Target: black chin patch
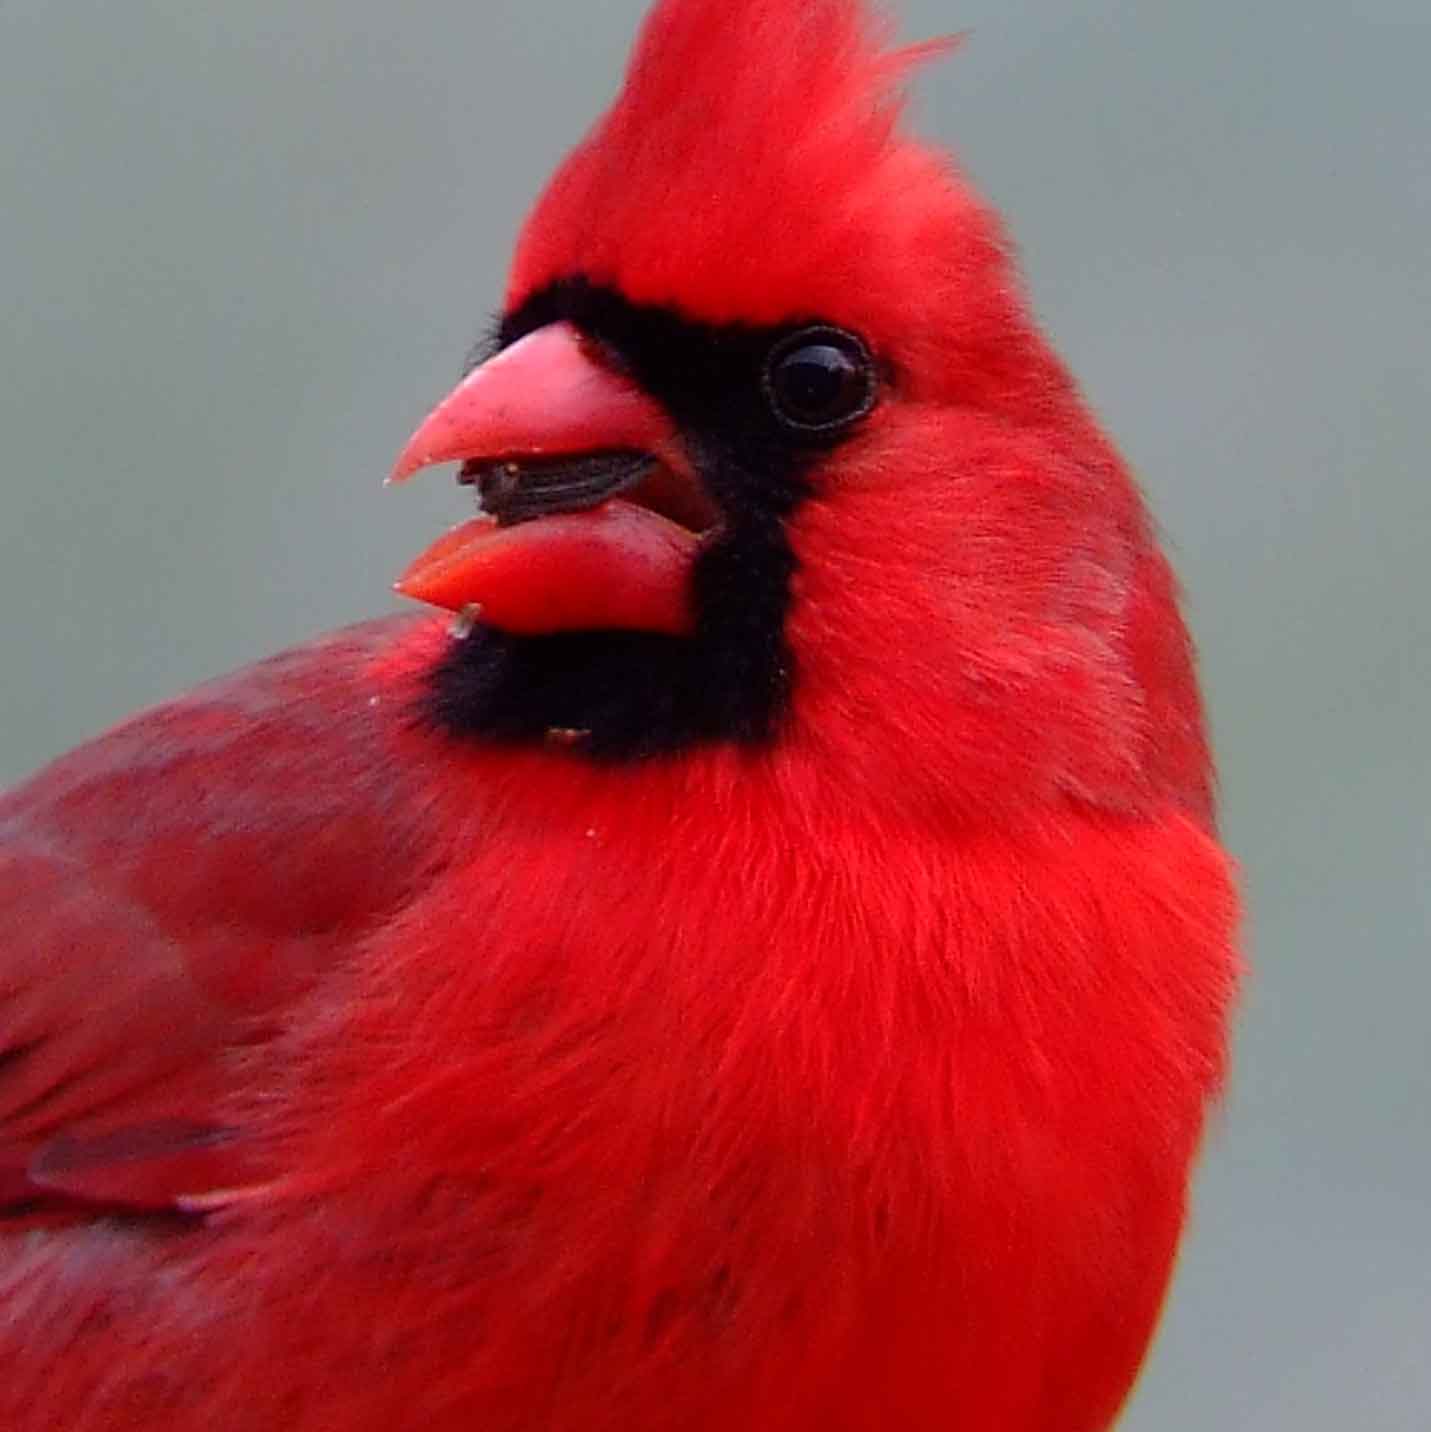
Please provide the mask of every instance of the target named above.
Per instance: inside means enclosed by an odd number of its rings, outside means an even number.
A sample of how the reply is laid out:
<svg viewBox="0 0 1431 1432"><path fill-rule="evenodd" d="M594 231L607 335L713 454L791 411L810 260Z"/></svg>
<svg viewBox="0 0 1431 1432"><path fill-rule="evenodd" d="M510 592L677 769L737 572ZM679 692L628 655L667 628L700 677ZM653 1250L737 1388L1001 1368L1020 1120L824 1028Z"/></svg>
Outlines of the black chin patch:
<svg viewBox="0 0 1431 1432"><path fill-rule="evenodd" d="M611 290L575 277L542 290L501 321L493 347L501 348L552 322L568 321L602 344L613 360L666 409L679 428L708 490L724 513L724 529L699 555L693 573L697 629L690 638L615 630L517 636L482 626L455 640L431 673L424 705L424 718L451 736L503 743L560 743L600 761L621 761L677 752L699 743L759 744L776 735L796 677L784 630L795 563L783 522L808 493L807 469L838 440L820 435L792 436L770 410L762 385L768 355L796 324L772 328L702 324L669 308L635 305Z"/></svg>
<svg viewBox="0 0 1431 1432"><path fill-rule="evenodd" d="M517 636L478 624L465 639L456 637L430 676L425 703L427 717L450 735L516 744L557 743L600 761L624 761L678 752L694 744L724 741L756 745L774 736L788 700L793 673L783 630L793 561L782 532L744 533L734 529L699 558L694 573L700 627L691 638L622 631L563 632L544 636Z"/></svg>

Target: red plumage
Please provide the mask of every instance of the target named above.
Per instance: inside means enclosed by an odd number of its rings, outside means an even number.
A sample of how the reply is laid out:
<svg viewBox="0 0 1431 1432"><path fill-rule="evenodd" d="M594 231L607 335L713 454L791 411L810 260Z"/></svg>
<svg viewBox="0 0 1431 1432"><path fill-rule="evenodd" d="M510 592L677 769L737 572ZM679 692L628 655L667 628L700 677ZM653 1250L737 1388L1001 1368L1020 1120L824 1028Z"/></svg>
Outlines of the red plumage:
<svg viewBox="0 0 1431 1432"><path fill-rule="evenodd" d="M575 745L461 739L414 714L454 638L430 620L376 622L284 655L143 717L57 763L0 802L0 1419L5 1428L466 1429L1089 1432L1108 1426L1131 1384L1161 1303L1183 1217L1186 1179L1223 1066L1236 900L1212 827L1210 769L1190 656L1170 577L1133 483L1028 318L997 223L943 160L899 134L899 84L912 55L886 53L855 0L664 0L651 17L618 105L560 171L519 244L510 307L573 275L711 325L816 319L863 334L888 371L879 407L811 472L809 497L784 520L795 565L784 629L794 669L788 706L769 741L707 740L643 761L592 761Z"/></svg>

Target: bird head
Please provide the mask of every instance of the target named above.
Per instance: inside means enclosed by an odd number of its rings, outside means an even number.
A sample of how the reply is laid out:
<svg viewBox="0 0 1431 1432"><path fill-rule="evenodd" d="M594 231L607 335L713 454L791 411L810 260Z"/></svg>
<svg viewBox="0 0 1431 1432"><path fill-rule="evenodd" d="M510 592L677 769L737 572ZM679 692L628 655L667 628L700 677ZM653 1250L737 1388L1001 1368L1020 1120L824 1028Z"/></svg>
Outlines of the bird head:
<svg viewBox="0 0 1431 1432"><path fill-rule="evenodd" d="M1073 798L1122 809L1165 798L1207 814L1207 759L1185 632L1136 488L1030 317L1001 225L948 158L904 133L901 98L911 67L948 44L894 50L863 0L662 0L648 17L617 102L559 169L524 228L491 351L416 431L393 476L455 460L481 511L414 562L398 590L466 615L432 679L430 711L448 730L507 742L563 739L590 760L621 761L717 745L812 752L855 787L972 810Z"/></svg>

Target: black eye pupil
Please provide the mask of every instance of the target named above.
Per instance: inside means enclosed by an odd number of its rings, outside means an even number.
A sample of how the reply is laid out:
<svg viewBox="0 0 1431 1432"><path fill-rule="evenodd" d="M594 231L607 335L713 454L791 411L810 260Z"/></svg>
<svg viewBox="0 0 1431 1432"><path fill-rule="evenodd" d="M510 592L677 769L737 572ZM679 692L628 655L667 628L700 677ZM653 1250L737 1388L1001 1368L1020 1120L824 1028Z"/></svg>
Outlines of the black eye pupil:
<svg viewBox="0 0 1431 1432"><path fill-rule="evenodd" d="M862 343L851 335L833 329L796 335L775 349L768 372L769 395L778 418L796 429L820 431L843 425L869 411L874 395L873 365Z"/></svg>
<svg viewBox="0 0 1431 1432"><path fill-rule="evenodd" d="M785 359L779 369L780 394L783 401L794 413L820 415L839 408L842 398L858 379L853 365L845 353L829 344L816 344L800 349Z"/></svg>

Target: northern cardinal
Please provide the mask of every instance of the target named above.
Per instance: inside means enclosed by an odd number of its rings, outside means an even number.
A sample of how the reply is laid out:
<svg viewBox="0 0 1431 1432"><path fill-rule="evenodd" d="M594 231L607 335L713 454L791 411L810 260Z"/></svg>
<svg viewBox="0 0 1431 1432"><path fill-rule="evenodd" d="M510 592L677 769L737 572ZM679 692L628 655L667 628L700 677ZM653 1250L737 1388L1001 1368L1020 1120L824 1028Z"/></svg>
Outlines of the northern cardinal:
<svg viewBox="0 0 1431 1432"><path fill-rule="evenodd" d="M890 51L859 0L662 0L648 20L620 99L560 170L525 229L491 353L418 430L396 474L453 459L486 510L413 564L402 589L459 614L378 621L288 652L134 720L53 765L0 802L0 1425L13 1432L126 1428L679 1432L1096 1432L1117 1415L1153 1329L1183 1220L1188 1171L1220 1081L1236 970L1234 889L1213 829L1208 748L1175 587L1134 484L1027 314L1000 226L947 160L902 133L899 92L921 50Z"/></svg>

